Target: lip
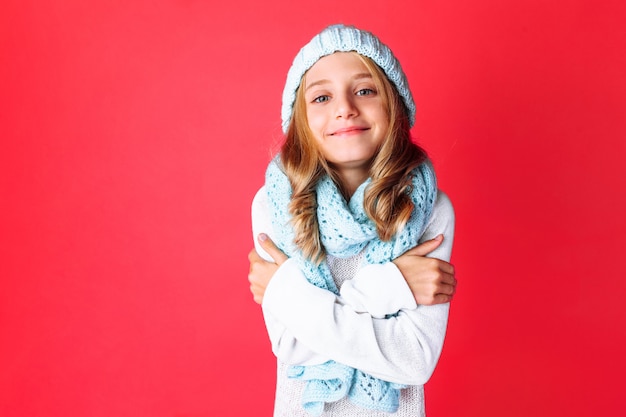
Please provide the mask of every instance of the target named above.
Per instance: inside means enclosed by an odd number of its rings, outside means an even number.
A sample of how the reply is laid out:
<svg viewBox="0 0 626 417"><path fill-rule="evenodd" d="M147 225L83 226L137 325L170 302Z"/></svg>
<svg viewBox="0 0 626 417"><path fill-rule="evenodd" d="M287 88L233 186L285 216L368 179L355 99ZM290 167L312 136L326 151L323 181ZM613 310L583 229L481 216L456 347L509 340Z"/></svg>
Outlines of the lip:
<svg viewBox="0 0 626 417"><path fill-rule="evenodd" d="M369 129L368 127L360 126L349 126L351 127L347 127L336 130L330 133L329 136L346 136L360 133Z"/></svg>

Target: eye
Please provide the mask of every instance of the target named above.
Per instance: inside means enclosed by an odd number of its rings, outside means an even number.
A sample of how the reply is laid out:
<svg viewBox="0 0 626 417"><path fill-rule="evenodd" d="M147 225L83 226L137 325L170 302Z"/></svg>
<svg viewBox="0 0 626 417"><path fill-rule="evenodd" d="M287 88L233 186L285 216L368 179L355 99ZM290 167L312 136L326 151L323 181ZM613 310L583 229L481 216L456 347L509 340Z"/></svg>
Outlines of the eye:
<svg viewBox="0 0 626 417"><path fill-rule="evenodd" d="M356 94L358 96L363 96L375 94L375 91L372 89L368 88L364 88L357 91Z"/></svg>
<svg viewBox="0 0 626 417"><path fill-rule="evenodd" d="M322 103L327 101L331 98L327 95L320 95L322 96L315 97L313 100L314 103Z"/></svg>

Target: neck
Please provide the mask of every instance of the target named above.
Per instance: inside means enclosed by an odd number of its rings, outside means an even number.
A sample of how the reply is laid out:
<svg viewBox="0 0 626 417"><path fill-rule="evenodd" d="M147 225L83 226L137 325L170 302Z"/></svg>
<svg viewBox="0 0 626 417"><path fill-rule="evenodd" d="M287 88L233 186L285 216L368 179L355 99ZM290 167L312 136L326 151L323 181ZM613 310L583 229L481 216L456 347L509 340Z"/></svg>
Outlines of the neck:
<svg viewBox="0 0 626 417"><path fill-rule="evenodd" d="M346 199L348 202L352 196L360 185L367 180L368 176L368 172L364 170L360 169L345 169L341 170L338 170L337 173L341 182L341 187L342 193Z"/></svg>

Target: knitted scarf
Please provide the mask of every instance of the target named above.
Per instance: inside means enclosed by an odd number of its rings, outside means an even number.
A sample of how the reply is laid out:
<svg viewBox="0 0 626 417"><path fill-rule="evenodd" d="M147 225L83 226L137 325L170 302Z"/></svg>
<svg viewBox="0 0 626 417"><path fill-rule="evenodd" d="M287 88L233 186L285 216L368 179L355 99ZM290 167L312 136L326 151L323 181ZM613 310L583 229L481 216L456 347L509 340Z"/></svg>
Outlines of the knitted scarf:
<svg viewBox="0 0 626 417"><path fill-rule="evenodd" d="M375 225L365 212L363 206L364 191L372 179L366 180L356 191L347 204L334 182L328 177L322 178L316 186L317 214L322 243L327 254L340 258L348 258L356 255L365 249L363 263L368 264L377 264L391 261L416 245L425 228L432 212L437 192L436 179L431 163L427 161L412 171L412 187L410 195L415 207L408 224L387 243L379 239ZM347 396L352 403L365 408L393 413L399 406L400 389L407 386L378 379L361 371L331 360L323 364L311 366L291 366L288 371L288 377L306 381L306 385L302 395L302 403L305 410L316 416L322 414L325 402L334 402ZM309 282L316 286L339 294L326 262L316 265L304 257L300 250L294 243L294 231L289 222L291 218L288 208L292 193L290 183L280 166L280 155L269 164L266 174L266 188L271 206L275 243L288 256L295 259Z"/></svg>

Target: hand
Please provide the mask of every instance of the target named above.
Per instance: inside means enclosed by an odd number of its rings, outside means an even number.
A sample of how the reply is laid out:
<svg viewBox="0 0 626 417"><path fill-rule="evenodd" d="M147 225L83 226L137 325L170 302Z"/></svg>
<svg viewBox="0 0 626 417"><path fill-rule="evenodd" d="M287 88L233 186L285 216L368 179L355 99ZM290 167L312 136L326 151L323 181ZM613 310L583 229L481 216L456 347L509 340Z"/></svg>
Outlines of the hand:
<svg viewBox="0 0 626 417"><path fill-rule="evenodd" d="M285 262L288 258L274 243L266 234L263 233L258 236L258 241L261 246L272 258L276 262L269 262L260 257L260 256L254 248L248 255L250 266L248 278L250 283L250 290L253 295L254 301L261 305L263 299L265 290L274 274L280 265Z"/></svg>
<svg viewBox="0 0 626 417"><path fill-rule="evenodd" d="M425 242L408 251L393 261L396 265L404 277L412 292L418 305L432 305L446 303L451 301L455 292L457 283L454 268L450 263L434 258L427 258L426 255L436 249L443 241L443 235L439 235L433 239Z"/></svg>

